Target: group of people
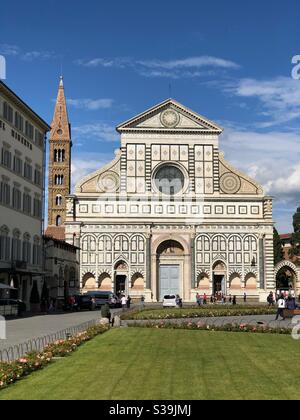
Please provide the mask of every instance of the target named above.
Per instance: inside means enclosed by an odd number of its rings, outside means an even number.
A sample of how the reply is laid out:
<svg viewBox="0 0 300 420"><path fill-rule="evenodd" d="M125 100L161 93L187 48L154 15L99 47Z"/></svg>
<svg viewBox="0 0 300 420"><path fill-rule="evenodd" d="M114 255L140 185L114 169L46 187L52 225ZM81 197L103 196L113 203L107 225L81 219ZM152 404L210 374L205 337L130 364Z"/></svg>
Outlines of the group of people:
<svg viewBox="0 0 300 420"><path fill-rule="evenodd" d="M298 306L296 300L295 294L291 292L285 292L273 294L275 293L271 292L270 291L269 297L268 295L267 301L270 307L277 305L278 311L277 309L276 321L281 317L284 321L285 319L285 310L293 311L294 310L298 308Z"/></svg>
<svg viewBox="0 0 300 420"><path fill-rule="evenodd" d="M237 296L234 296L230 295L227 297L224 293L218 292L214 293L216 294L211 295L210 299L210 303L213 304L220 303L224 304L228 303L233 305L237 305ZM196 298L196 302L198 306L207 305L208 301L208 298L205 292L202 296L198 293L197 292ZM246 304L247 300L247 296L246 292L243 296L243 300Z"/></svg>

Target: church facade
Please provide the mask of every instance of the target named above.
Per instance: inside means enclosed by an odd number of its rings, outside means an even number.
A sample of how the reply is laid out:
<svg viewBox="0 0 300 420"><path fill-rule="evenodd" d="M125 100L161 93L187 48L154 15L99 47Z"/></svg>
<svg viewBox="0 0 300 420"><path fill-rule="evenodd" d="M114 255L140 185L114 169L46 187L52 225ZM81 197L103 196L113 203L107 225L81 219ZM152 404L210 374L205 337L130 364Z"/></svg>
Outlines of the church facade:
<svg viewBox="0 0 300 420"><path fill-rule="evenodd" d="M66 197L66 216L65 229L67 241L80 247L80 277L82 290L101 290L127 293L134 298L144 295L147 301L161 301L166 294L179 294L185 302L194 301L197 293L210 295L217 292L229 295L243 296L245 292L255 299L265 301L267 294L276 288L274 277L272 198L264 195L263 189L253 180L230 165L219 148L219 138L223 130L217 125L174 100L168 100L116 127L121 136L121 146L112 162L85 178L76 186L75 194Z"/></svg>

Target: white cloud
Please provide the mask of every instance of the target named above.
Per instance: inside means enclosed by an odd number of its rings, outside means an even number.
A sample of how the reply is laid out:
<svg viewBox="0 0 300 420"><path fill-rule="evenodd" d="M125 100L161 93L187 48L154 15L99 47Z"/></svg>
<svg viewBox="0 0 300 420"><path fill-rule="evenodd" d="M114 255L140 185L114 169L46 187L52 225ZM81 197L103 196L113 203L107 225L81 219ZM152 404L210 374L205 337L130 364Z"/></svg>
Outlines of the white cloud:
<svg viewBox="0 0 300 420"><path fill-rule="evenodd" d="M72 160L72 189L74 190L75 185L80 181L86 176L94 172L102 167L113 159L113 156L109 154L93 153L86 153L79 156L74 156Z"/></svg>
<svg viewBox="0 0 300 420"><path fill-rule="evenodd" d="M290 203L291 205L296 206L300 204L300 166L299 162L300 142L300 134L279 132L260 133L252 131L239 131L231 129L226 129L222 137L221 144L221 149L225 151L227 159L243 171L247 173L263 185L267 194L274 195L278 202Z"/></svg>
<svg viewBox="0 0 300 420"><path fill-rule="evenodd" d="M28 51L23 51L19 46L6 44L0 44L0 54L4 55L5 56L10 56L19 57L21 60L26 61L33 61L37 59L41 60L45 60L53 58L57 58L57 55L52 51L40 51L36 50Z"/></svg>
<svg viewBox="0 0 300 420"><path fill-rule="evenodd" d="M241 67L232 61L210 56L199 56L197 57L191 57L182 59L165 61L161 60L153 60L137 61L137 63L144 67L151 68L171 70L178 69L197 69L205 67L213 67L229 69L237 69Z"/></svg>
<svg viewBox="0 0 300 420"><path fill-rule="evenodd" d="M20 51L19 47L15 45L4 44L0 44L0 54L4 55L5 56L15 56L19 55Z"/></svg>
<svg viewBox="0 0 300 420"><path fill-rule="evenodd" d="M265 122L260 123L259 126L263 128L267 128L289 122L300 118L300 81L285 77L279 77L269 80L242 79L237 82L225 83L224 90L239 97L248 98L256 98L262 106L259 112L260 115L267 118Z"/></svg>
<svg viewBox="0 0 300 420"><path fill-rule="evenodd" d="M108 68L131 68L139 74L146 77L150 77L171 78L175 79L182 78L193 78L211 75L211 72L198 71L207 68L205 69L226 70L234 70L240 68L238 64L232 61L221 58L208 56L197 56L174 60L159 60L155 59L151 60L138 60L127 58L115 58L111 59L101 58L95 58L91 60L77 60L74 62L78 65L90 68L95 68L99 67Z"/></svg>
<svg viewBox="0 0 300 420"><path fill-rule="evenodd" d="M93 139L100 141L109 142L116 142L120 141L119 136L114 127L109 125L105 123L96 123L92 124L87 124L80 126L76 127L76 126L72 128L72 132L74 133L74 137L78 139L79 141L83 142L86 138Z"/></svg>
<svg viewBox="0 0 300 420"><path fill-rule="evenodd" d="M69 99L67 100L69 105L74 107L78 109L84 109L93 111L101 109L108 109L112 107L113 103L113 99L104 98L102 99Z"/></svg>

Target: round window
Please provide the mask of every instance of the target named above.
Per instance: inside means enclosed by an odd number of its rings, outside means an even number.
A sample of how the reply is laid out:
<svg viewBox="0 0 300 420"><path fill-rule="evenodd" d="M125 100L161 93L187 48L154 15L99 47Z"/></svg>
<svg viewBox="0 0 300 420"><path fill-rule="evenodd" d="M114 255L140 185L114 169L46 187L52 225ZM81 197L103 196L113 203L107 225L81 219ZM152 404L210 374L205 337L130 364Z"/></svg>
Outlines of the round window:
<svg viewBox="0 0 300 420"><path fill-rule="evenodd" d="M177 194L182 191L184 187L185 179L184 175L180 169L175 166L171 165L165 165L158 170L155 177L155 183L156 187L160 193L168 195L173 195Z"/></svg>

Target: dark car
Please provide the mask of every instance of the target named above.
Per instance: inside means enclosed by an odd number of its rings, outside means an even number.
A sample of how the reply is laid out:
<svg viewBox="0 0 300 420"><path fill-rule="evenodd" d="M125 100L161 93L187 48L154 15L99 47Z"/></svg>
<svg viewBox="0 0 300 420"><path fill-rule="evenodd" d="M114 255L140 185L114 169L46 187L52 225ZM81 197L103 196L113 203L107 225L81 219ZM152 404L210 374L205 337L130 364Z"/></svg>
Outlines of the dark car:
<svg viewBox="0 0 300 420"><path fill-rule="evenodd" d="M80 311L83 310L88 310L92 311L96 309L96 305L95 301L93 297L88 295L81 295L75 297L76 301L76 309Z"/></svg>

